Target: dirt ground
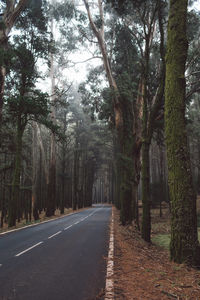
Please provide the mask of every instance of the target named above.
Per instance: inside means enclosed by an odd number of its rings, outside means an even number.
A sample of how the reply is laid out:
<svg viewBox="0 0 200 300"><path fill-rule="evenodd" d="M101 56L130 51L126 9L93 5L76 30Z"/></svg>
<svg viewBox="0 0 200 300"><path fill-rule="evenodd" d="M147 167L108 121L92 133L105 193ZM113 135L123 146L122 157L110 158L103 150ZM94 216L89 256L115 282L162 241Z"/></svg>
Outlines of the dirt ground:
<svg viewBox="0 0 200 300"><path fill-rule="evenodd" d="M190 268L185 265L179 265L169 261L169 251L154 245L150 245L142 240L136 229L132 226L124 227L120 225L119 218L119 213L114 207L115 249L115 255L114 259L115 271L114 277L115 299L119 300L123 299L128 300L142 300L181 299L189 300L191 299L200 300L200 270ZM169 232L169 217L166 209L165 214L162 220L157 216L157 211L153 211L153 234Z"/></svg>

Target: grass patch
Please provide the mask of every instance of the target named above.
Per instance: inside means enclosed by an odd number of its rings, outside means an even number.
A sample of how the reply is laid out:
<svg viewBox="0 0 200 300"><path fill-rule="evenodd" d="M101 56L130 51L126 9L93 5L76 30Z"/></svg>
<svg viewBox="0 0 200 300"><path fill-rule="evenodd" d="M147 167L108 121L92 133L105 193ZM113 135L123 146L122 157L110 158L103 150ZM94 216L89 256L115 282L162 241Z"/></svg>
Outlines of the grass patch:
<svg viewBox="0 0 200 300"><path fill-rule="evenodd" d="M152 239L152 242L158 246L162 247L168 250L169 250L170 240L170 235L168 234L157 234L159 235L155 235ZM198 231L198 239L200 243L200 228Z"/></svg>
<svg viewBox="0 0 200 300"><path fill-rule="evenodd" d="M200 213L198 211L197 218L197 227L200 227Z"/></svg>
<svg viewBox="0 0 200 300"><path fill-rule="evenodd" d="M169 250L170 239L170 235L168 234L159 234L157 235L152 238L152 242L159 246L164 248L168 250Z"/></svg>

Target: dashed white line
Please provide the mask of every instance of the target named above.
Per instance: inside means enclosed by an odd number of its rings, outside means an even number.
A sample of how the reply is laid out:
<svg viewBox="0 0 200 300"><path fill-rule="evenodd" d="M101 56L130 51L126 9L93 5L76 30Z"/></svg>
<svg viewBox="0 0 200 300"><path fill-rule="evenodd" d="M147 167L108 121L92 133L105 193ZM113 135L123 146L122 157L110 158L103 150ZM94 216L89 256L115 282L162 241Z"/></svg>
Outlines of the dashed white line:
<svg viewBox="0 0 200 300"><path fill-rule="evenodd" d="M109 248L108 257L107 268L106 281L105 298L103 299L108 300L113 300L114 298L114 285L113 281L114 267L114 226L113 213L113 209L112 212L112 216L110 232L110 237Z"/></svg>
<svg viewBox="0 0 200 300"><path fill-rule="evenodd" d="M58 231L58 232L48 237L48 239L50 239L57 235L61 233L63 231Z"/></svg>
<svg viewBox="0 0 200 300"><path fill-rule="evenodd" d="M64 228L64 230L67 230L73 226L71 225L67 226L69 227Z"/></svg>
<svg viewBox="0 0 200 300"><path fill-rule="evenodd" d="M19 253L14 256L17 257L18 257L27 252L43 243L43 242L44 241L40 242L30 247ZM64 230L68 230L70 228L74 225L75 225L88 218L88 217L93 215L97 210L94 211L94 212L83 218L79 221L76 222L72 225L67 226L69 227L64 228ZM54 237L55 236L59 235L62 231L58 231L58 232L48 237L48 239L50 239ZM112 244L112 247L114 242L113 240L113 236L111 236L110 241L110 247ZM108 265L112 265L110 268L113 269L113 264L113 260L109 262ZM110 249L109 251L109 258L112 258L112 250L111 253L110 255ZM110 277L110 273L109 275L108 273L108 269L109 269L107 266L107 276L108 278L108 274ZM0 267L2 267L2 264L0 264ZM112 223L111 226L113 226ZM112 228L111 229L113 232Z"/></svg>
<svg viewBox="0 0 200 300"><path fill-rule="evenodd" d="M43 242L43 241L36 244L21 252L15 255L17 257L18 257L25 253L38 246L43 243Z"/></svg>

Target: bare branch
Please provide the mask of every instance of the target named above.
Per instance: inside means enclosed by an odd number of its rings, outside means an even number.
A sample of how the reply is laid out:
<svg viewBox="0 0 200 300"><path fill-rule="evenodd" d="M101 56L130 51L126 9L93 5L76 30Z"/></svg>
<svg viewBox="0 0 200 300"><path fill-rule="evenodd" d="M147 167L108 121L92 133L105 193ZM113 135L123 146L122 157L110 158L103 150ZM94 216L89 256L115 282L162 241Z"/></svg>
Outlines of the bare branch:
<svg viewBox="0 0 200 300"><path fill-rule="evenodd" d="M73 62L74 65L84 63L91 60L96 59L101 59L102 61L102 56L96 56L89 58L83 61L75 62Z"/></svg>
<svg viewBox="0 0 200 300"><path fill-rule="evenodd" d="M6 30L6 34L8 35L14 24L17 18L20 14L21 12L24 8L28 1L29 0L20 0L15 8L15 1L7 1L7 5L6 16L5 15L6 21L5 19L7 27Z"/></svg>
<svg viewBox="0 0 200 300"><path fill-rule="evenodd" d="M90 23L91 26L96 36L99 34L97 33L99 33L97 28L93 20L90 9L89 5L87 0L83 0L84 3L87 11L88 16Z"/></svg>

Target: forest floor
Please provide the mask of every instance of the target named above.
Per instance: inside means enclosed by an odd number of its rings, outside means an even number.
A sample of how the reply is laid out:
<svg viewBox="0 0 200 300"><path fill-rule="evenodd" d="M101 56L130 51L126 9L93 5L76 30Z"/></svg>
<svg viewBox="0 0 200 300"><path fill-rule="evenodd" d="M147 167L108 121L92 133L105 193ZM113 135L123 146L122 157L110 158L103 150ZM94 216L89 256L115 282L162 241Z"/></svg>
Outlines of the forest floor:
<svg viewBox="0 0 200 300"><path fill-rule="evenodd" d="M119 211L114 208L115 244L115 255L114 260L115 268L114 277L115 299L120 300L124 299L129 300L147 300L145 299L153 300L172 299L189 300L191 299L200 300L200 270L188 267L183 264L179 265L170 261L168 248L170 228L170 217L169 210L166 206L163 210L163 217L159 218L159 210L157 209L152 210L152 244L148 244L142 240L137 230L132 226L128 226L124 227L120 225L119 216Z"/></svg>

